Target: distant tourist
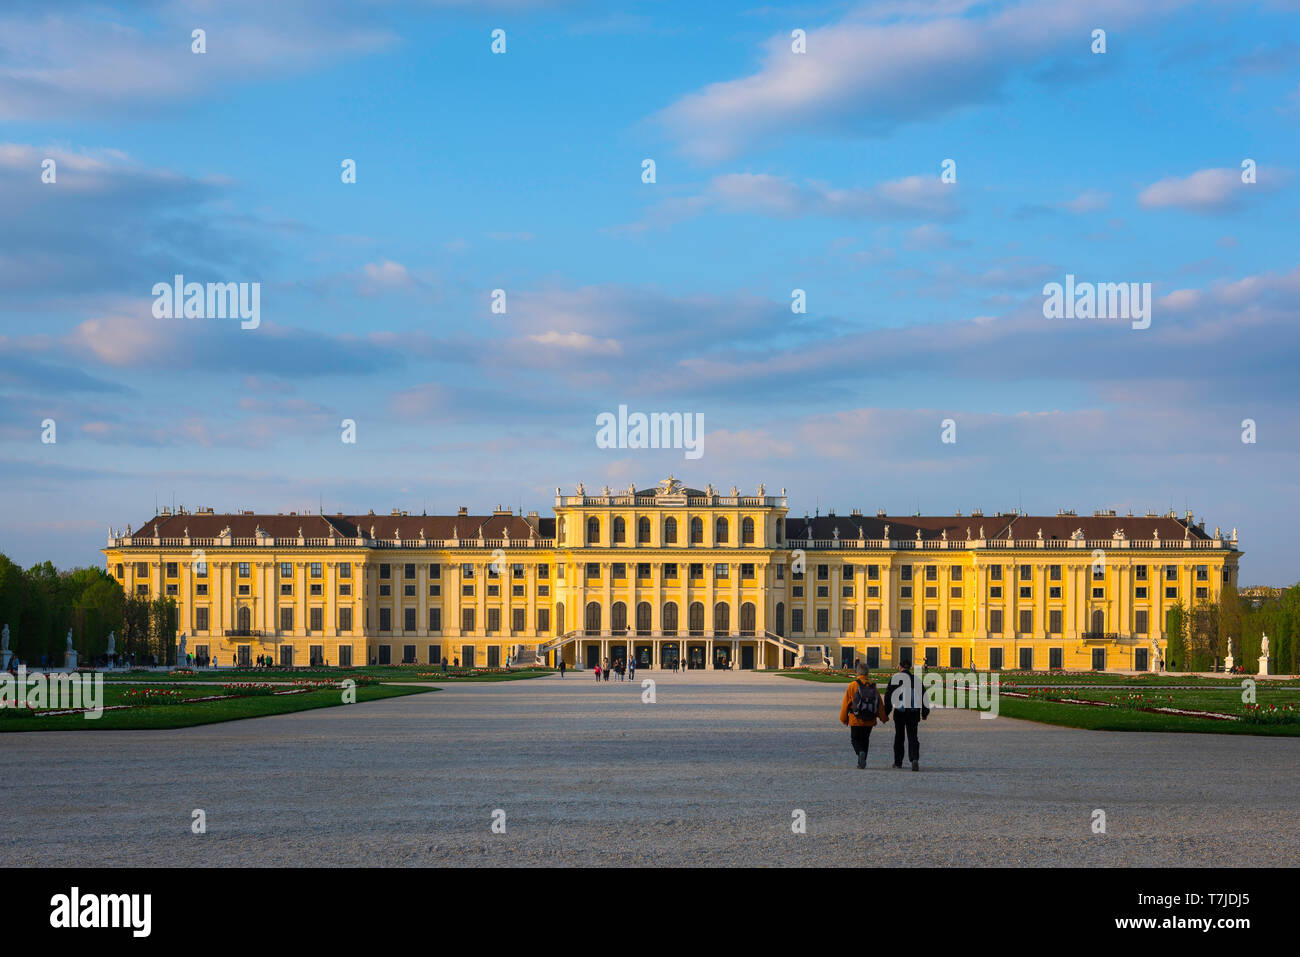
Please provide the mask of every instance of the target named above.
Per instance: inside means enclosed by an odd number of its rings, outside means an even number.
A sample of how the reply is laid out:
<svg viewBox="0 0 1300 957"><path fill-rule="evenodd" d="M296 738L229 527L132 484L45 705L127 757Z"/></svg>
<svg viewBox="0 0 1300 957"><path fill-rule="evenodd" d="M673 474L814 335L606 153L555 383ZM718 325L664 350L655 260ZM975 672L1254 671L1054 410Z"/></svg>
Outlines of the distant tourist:
<svg viewBox="0 0 1300 957"><path fill-rule="evenodd" d="M878 720L888 722L886 706L874 683L870 678L867 667L859 662L856 668L856 676L846 689L840 708L840 722L849 726L852 747L857 756L857 767L863 770L866 766L871 730Z"/></svg>
<svg viewBox="0 0 1300 957"><path fill-rule="evenodd" d="M930 710L924 699L924 692L920 682L912 676L911 661L905 661L900 667L900 671L891 678L886 694L885 708L887 714L892 712L895 720L894 755L894 768L901 768L904 756L904 736L906 735L908 757L913 771L919 771L919 747L918 730L920 721L928 718Z"/></svg>
<svg viewBox="0 0 1300 957"><path fill-rule="evenodd" d="M558 664L558 669L562 679L564 677L566 668L566 663L565 658L561 657Z"/></svg>
<svg viewBox="0 0 1300 957"><path fill-rule="evenodd" d="M634 680L635 674L636 664L635 659L631 659L628 664L628 680Z"/></svg>
<svg viewBox="0 0 1300 957"><path fill-rule="evenodd" d="M454 656L453 661L453 667L457 669L460 667L459 662L459 658Z"/></svg>
<svg viewBox="0 0 1300 957"><path fill-rule="evenodd" d="M443 656L440 661L441 669L443 673L446 673L448 665L447 659Z"/></svg>
<svg viewBox="0 0 1300 957"><path fill-rule="evenodd" d="M596 682L599 683L601 680L601 666L597 663L594 668L594 674Z"/></svg>

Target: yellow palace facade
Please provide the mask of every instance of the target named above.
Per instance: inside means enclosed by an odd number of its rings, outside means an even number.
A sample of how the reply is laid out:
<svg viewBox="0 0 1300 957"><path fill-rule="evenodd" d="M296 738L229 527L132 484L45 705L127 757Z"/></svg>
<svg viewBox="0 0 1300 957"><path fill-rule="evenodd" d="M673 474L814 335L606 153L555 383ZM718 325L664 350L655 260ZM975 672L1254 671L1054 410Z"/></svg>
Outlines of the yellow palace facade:
<svg viewBox="0 0 1300 957"><path fill-rule="evenodd" d="M285 665L439 664L486 667L537 662L583 667L633 656L640 667L763 668L865 660L874 667L893 667L907 658L939 667L1145 671L1161 667L1168 610L1216 601L1224 585L1237 583L1238 541L1185 516L981 514L943 516L837 515L789 517L786 495L687 488L671 477L650 489L556 492L553 517L496 510L490 514L418 515L267 514L164 510L136 530L110 531L105 564L130 595L173 597L190 653L225 666L267 655Z"/></svg>

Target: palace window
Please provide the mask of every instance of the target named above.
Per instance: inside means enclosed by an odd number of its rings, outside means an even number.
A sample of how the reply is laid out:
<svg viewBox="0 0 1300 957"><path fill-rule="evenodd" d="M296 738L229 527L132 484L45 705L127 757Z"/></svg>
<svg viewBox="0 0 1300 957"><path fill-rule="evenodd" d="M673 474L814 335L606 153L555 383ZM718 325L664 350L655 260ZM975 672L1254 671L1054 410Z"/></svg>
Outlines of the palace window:
<svg viewBox="0 0 1300 957"><path fill-rule="evenodd" d="M753 518L745 517L742 522L742 544L753 544L755 539L755 528Z"/></svg>
<svg viewBox="0 0 1300 957"><path fill-rule="evenodd" d="M408 580L414 580L416 577L416 565L413 563L404 563L403 577Z"/></svg>
<svg viewBox="0 0 1300 957"><path fill-rule="evenodd" d="M616 580L626 580L626 563L612 563L612 578Z"/></svg>
<svg viewBox="0 0 1300 957"><path fill-rule="evenodd" d="M664 540L665 544L677 544L677 520L673 516L666 519L664 526Z"/></svg>
<svg viewBox="0 0 1300 957"><path fill-rule="evenodd" d="M715 543L720 545L729 543L729 521L724 517L719 517L715 523Z"/></svg>
<svg viewBox="0 0 1300 957"><path fill-rule="evenodd" d="M323 569L322 567L322 563L318 562L312 562L309 566L310 577L315 578L321 578Z"/></svg>
<svg viewBox="0 0 1300 957"><path fill-rule="evenodd" d="M841 635L847 635L852 634L855 629L855 619L854 610L850 608L841 609Z"/></svg>
<svg viewBox="0 0 1300 957"><path fill-rule="evenodd" d="M380 563L379 568L379 579L391 579L391 565L388 563Z"/></svg>
<svg viewBox="0 0 1300 957"><path fill-rule="evenodd" d="M702 519L697 517L691 519L690 528L690 544L702 544L704 540L704 529Z"/></svg>
<svg viewBox="0 0 1300 957"><path fill-rule="evenodd" d="M924 614L925 632L930 633L937 632L937 610L933 609L927 609Z"/></svg>
<svg viewBox="0 0 1300 957"><path fill-rule="evenodd" d="M282 583L280 587L280 594L284 596L293 594L293 585L290 583Z"/></svg>
<svg viewBox="0 0 1300 957"><path fill-rule="evenodd" d="M950 612L950 633L959 635L962 631L962 619L963 617L961 609L952 609Z"/></svg>
<svg viewBox="0 0 1300 957"><path fill-rule="evenodd" d="M912 566L907 564L899 566L900 572L900 581L911 581L913 576L912 573Z"/></svg>
<svg viewBox="0 0 1300 957"><path fill-rule="evenodd" d="M1049 599L1060 599L1062 596L1062 590L1060 586L1051 586L1049 589Z"/></svg>
<svg viewBox="0 0 1300 957"><path fill-rule="evenodd" d="M1062 569L1060 564L1053 564L1049 566L1049 580L1054 581L1061 581Z"/></svg>
<svg viewBox="0 0 1300 957"><path fill-rule="evenodd" d="M391 608L380 608L378 620L379 622L379 630L382 632L391 632L392 612Z"/></svg>
<svg viewBox="0 0 1300 957"><path fill-rule="evenodd" d="M592 545L599 544L600 532L600 526L599 519L593 516L588 519L587 524L587 544Z"/></svg>
<svg viewBox="0 0 1300 957"><path fill-rule="evenodd" d="M639 544L649 544L651 539L651 524L649 518L644 516L638 519L637 528L637 540Z"/></svg>
<svg viewBox="0 0 1300 957"><path fill-rule="evenodd" d="M867 586L867 598L879 598L879 586Z"/></svg>
<svg viewBox="0 0 1300 957"><path fill-rule="evenodd" d="M958 587L954 587L950 589L950 597L953 599L962 599L962 588Z"/></svg>
<svg viewBox="0 0 1300 957"><path fill-rule="evenodd" d="M310 630L318 632L323 630L323 608L318 606L310 608L309 612Z"/></svg>
<svg viewBox="0 0 1300 957"><path fill-rule="evenodd" d="M440 579L441 575L441 567L439 563L428 563L428 578L433 579Z"/></svg>
<svg viewBox="0 0 1300 957"><path fill-rule="evenodd" d="M829 630L829 610L823 608L817 610L816 614L817 630L817 634L826 634Z"/></svg>
<svg viewBox="0 0 1300 957"><path fill-rule="evenodd" d="M1003 633L1003 611L1000 609L991 609L989 612L989 629L990 633L999 634Z"/></svg>
<svg viewBox="0 0 1300 957"><path fill-rule="evenodd" d="M930 564L930 565L925 566L925 581L938 581L938 570L937 565Z"/></svg>
<svg viewBox="0 0 1300 957"><path fill-rule="evenodd" d="M1149 632L1149 613L1145 610L1140 610L1135 613L1135 633L1139 635L1147 635Z"/></svg>
<svg viewBox="0 0 1300 957"><path fill-rule="evenodd" d="M343 607L338 609L338 627L340 632L349 633L352 629L353 608L347 607Z"/></svg>
<svg viewBox="0 0 1300 957"><path fill-rule="evenodd" d="M995 599L1000 599L1002 596L1002 589L999 585L994 587L990 587L990 598Z"/></svg>
<svg viewBox="0 0 1300 957"><path fill-rule="evenodd" d="M539 564L537 567L537 576L538 580L549 580L549 564Z"/></svg>
<svg viewBox="0 0 1300 957"><path fill-rule="evenodd" d="M642 580L651 578L651 564L647 562L648 563L637 563L637 578Z"/></svg>
<svg viewBox="0 0 1300 957"><path fill-rule="evenodd" d="M486 630L488 634L495 634L500 632L501 626L501 610L498 608L489 608L487 611L487 626Z"/></svg>
<svg viewBox="0 0 1300 957"><path fill-rule="evenodd" d="M1148 589L1145 587L1137 587L1135 590L1135 599L1144 600L1148 598Z"/></svg>
<svg viewBox="0 0 1300 957"><path fill-rule="evenodd" d="M166 565L166 577L170 578L174 578L178 576L178 563L174 562L168 562Z"/></svg>
<svg viewBox="0 0 1300 957"><path fill-rule="evenodd" d="M1148 570L1146 565L1139 565L1134 567L1134 573L1135 581L1139 581L1144 582L1148 580Z"/></svg>
<svg viewBox="0 0 1300 957"><path fill-rule="evenodd" d="M912 609L901 609L899 613L900 631L905 634L910 634L912 631Z"/></svg>
<svg viewBox="0 0 1300 957"><path fill-rule="evenodd" d="M1209 578L1208 570L1208 566L1204 565L1198 565L1196 568L1196 581L1203 581L1208 582Z"/></svg>
<svg viewBox="0 0 1300 957"><path fill-rule="evenodd" d="M704 565L701 563L691 563L689 567L689 576L691 580L698 580L702 581L704 578Z"/></svg>
<svg viewBox="0 0 1300 957"><path fill-rule="evenodd" d="M339 584L339 596L350 596L352 593L352 586L349 584Z"/></svg>
<svg viewBox="0 0 1300 957"><path fill-rule="evenodd" d="M962 581L963 570L961 566L950 566L950 581L954 582L958 582Z"/></svg>
<svg viewBox="0 0 1300 957"><path fill-rule="evenodd" d="M870 634L878 633L880 629L880 610L873 608L867 610L867 624L866 631Z"/></svg>
<svg viewBox="0 0 1300 957"><path fill-rule="evenodd" d="M341 562L337 564L338 576L342 578L352 578L352 564L349 562Z"/></svg>
<svg viewBox="0 0 1300 957"><path fill-rule="evenodd" d="M907 599L912 598L912 587L909 585L900 586L900 598Z"/></svg>
<svg viewBox="0 0 1300 957"><path fill-rule="evenodd" d="M1002 565L996 564L989 566L989 576L991 581L1002 581Z"/></svg>
<svg viewBox="0 0 1300 957"><path fill-rule="evenodd" d="M1171 565L1165 567L1165 580L1177 582L1177 573L1178 571L1177 566Z"/></svg>
<svg viewBox="0 0 1300 957"><path fill-rule="evenodd" d="M197 631L205 631L209 630L209 609L205 607L196 608L196 619L195 626Z"/></svg>
<svg viewBox="0 0 1300 957"><path fill-rule="evenodd" d="M1033 629L1032 618L1032 611L1028 610L1021 610L1019 613L1019 632L1023 634L1031 634Z"/></svg>
<svg viewBox="0 0 1300 957"><path fill-rule="evenodd" d="M791 631L797 634L803 632L804 618L804 614L803 609L791 609Z"/></svg>
<svg viewBox="0 0 1300 957"><path fill-rule="evenodd" d="M416 597L416 585L410 584L403 586L403 593L404 597L409 597L413 598Z"/></svg>
<svg viewBox="0 0 1300 957"><path fill-rule="evenodd" d="M196 596L208 596L208 585L204 584L197 584L195 587Z"/></svg>
<svg viewBox="0 0 1300 957"><path fill-rule="evenodd" d="M729 565L728 563L717 563L714 565L715 573L715 580L726 580L730 578Z"/></svg>
<svg viewBox="0 0 1300 957"><path fill-rule="evenodd" d="M937 598L937 587L933 587L927 586L924 591L925 591L925 598L930 599Z"/></svg>
<svg viewBox="0 0 1300 957"><path fill-rule="evenodd" d="M311 584L309 587L310 596L323 596L323 586L320 584ZM205 587L204 585L199 587Z"/></svg>
<svg viewBox="0 0 1300 957"><path fill-rule="evenodd" d="M623 544L626 540L626 521L620 516L614 518L613 525L612 544Z"/></svg>
<svg viewBox="0 0 1300 957"><path fill-rule="evenodd" d="M441 631L441 608L428 608L428 629L431 633Z"/></svg>
<svg viewBox="0 0 1300 957"><path fill-rule="evenodd" d="M1050 610L1048 620L1048 634L1055 635L1059 635L1062 631L1062 610Z"/></svg>
<svg viewBox="0 0 1300 957"><path fill-rule="evenodd" d="M512 577L517 580L521 580L526 578L526 569L524 564L520 563L516 563L512 565Z"/></svg>
<svg viewBox="0 0 1300 957"><path fill-rule="evenodd" d="M853 579L855 575L855 567L851 564L846 564L842 566L842 578L847 579Z"/></svg>
<svg viewBox="0 0 1300 957"><path fill-rule="evenodd" d="M1032 580L1032 566L1025 564L1021 564L1019 567L1019 577L1021 581L1028 581Z"/></svg>
<svg viewBox="0 0 1300 957"><path fill-rule="evenodd" d="M880 576L880 569L878 564L869 564L867 567L867 579L871 581L878 581Z"/></svg>
<svg viewBox="0 0 1300 957"><path fill-rule="evenodd" d="M1023 599L1028 599L1032 597L1032 587L1030 586L1019 587L1019 597Z"/></svg>
<svg viewBox="0 0 1300 957"><path fill-rule="evenodd" d="M280 631L285 632L292 632L294 628L294 609L291 607L280 609Z"/></svg>
<svg viewBox="0 0 1300 957"><path fill-rule="evenodd" d="M522 608L513 608L511 616L512 620L512 631L517 633L522 632L526 629L526 609Z"/></svg>
<svg viewBox="0 0 1300 957"><path fill-rule="evenodd" d="M829 566L825 564L819 564L817 567L817 581L824 581L829 580Z"/></svg>
<svg viewBox="0 0 1300 957"><path fill-rule="evenodd" d="M1092 597L1095 599L1104 599L1105 595L1105 588L1092 588Z"/></svg>
<svg viewBox="0 0 1300 957"><path fill-rule="evenodd" d="M676 563L665 563L663 566L663 576L665 580L669 580L676 581L678 577L678 567Z"/></svg>

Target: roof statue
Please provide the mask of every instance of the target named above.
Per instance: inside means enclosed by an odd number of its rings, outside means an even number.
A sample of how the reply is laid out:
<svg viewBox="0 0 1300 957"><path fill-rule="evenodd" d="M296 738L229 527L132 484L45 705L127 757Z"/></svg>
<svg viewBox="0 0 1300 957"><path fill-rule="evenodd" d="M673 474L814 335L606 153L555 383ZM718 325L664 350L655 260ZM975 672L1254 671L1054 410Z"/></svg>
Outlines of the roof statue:
<svg viewBox="0 0 1300 957"><path fill-rule="evenodd" d="M635 496L636 492L636 488L634 483L630 483L627 490L627 494L630 496Z"/></svg>
<svg viewBox="0 0 1300 957"><path fill-rule="evenodd" d="M885 540L890 540L890 525L885 523L883 536Z"/></svg>
<svg viewBox="0 0 1300 957"><path fill-rule="evenodd" d="M400 532L400 528L395 527L394 540L400 542L401 540Z"/></svg>
<svg viewBox="0 0 1300 957"><path fill-rule="evenodd" d="M1071 535L1071 540L1080 541L1084 540L1084 533L1082 528L1077 528Z"/></svg>
<svg viewBox="0 0 1300 957"><path fill-rule="evenodd" d="M1153 532L1153 540L1157 542L1159 541L1159 531L1156 527Z"/></svg>
<svg viewBox="0 0 1300 957"><path fill-rule="evenodd" d="M970 526L967 526L966 529L967 537L967 541L970 541L972 537L971 530Z"/></svg>
<svg viewBox="0 0 1300 957"><path fill-rule="evenodd" d="M1190 526L1184 526L1184 539L1185 541L1190 539Z"/></svg>
<svg viewBox="0 0 1300 957"><path fill-rule="evenodd" d="M608 485L602 486L602 494L607 497L611 495L612 493L611 487Z"/></svg>
<svg viewBox="0 0 1300 957"><path fill-rule="evenodd" d="M1037 538L1040 542L1043 540L1043 532L1040 527L1037 531Z"/></svg>
<svg viewBox="0 0 1300 957"><path fill-rule="evenodd" d="M657 495L669 495L681 492L682 488L682 483L671 474L667 478L659 482L656 492Z"/></svg>
<svg viewBox="0 0 1300 957"><path fill-rule="evenodd" d="M372 524L369 531L369 537L373 540L375 537L375 526Z"/></svg>
<svg viewBox="0 0 1300 957"><path fill-rule="evenodd" d="M765 496L765 487L763 483L759 483L757 490L757 494L760 498Z"/></svg>
<svg viewBox="0 0 1300 957"><path fill-rule="evenodd" d="M731 488L730 493L731 497L736 497L740 494L737 486L733 485Z"/></svg>
<svg viewBox="0 0 1300 957"><path fill-rule="evenodd" d="M714 488L710 482L706 488L706 496L712 497L716 494Z"/></svg>
<svg viewBox="0 0 1300 957"><path fill-rule="evenodd" d="M916 539L919 541L922 537L922 533L920 528L916 528Z"/></svg>
<svg viewBox="0 0 1300 957"><path fill-rule="evenodd" d="M947 540L947 536L946 527L942 530L941 535L941 539L945 541Z"/></svg>
<svg viewBox="0 0 1300 957"><path fill-rule="evenodd" d="M837 526L833 528L833 538L838 540L839 536L839 530Z"/></svg>
<svg viewBox="0 0 1300 957"><path fill-rule="evenodd" d="M984 541L985 537L985 528L982 524L979 528L979 539Z"/></svg>
<svg viewBox="0 0 1300 957"><path fill-rule="evenodd" d="M583 483L579 482L576 486L576 494L579 496L585 496L585 487Z"/></svg>
<svg viewBox="0 0 1300 957"><path fill-rule="evenodd" d="M425 531L423 526L420 527L419 534L420 540L423 541L426 539Z"/></svg>

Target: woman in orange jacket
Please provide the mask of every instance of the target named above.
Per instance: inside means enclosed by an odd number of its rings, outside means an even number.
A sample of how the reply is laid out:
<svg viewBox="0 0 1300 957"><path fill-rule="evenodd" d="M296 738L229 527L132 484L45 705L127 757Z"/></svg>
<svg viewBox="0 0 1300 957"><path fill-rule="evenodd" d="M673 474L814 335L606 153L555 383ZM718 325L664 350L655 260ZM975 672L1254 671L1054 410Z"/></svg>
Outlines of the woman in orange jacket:
<svg viewBox="0 0 1300 957"><path fill-rule="evenodd" d="M858 662L856 669L856 677L847 687L841 703L840 718L841 723L849 726L852 746L857 756L858 769L865 769L871 731L878 720L888 722L884 700L871 680L866 663Z"/></svg>

